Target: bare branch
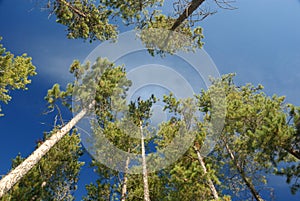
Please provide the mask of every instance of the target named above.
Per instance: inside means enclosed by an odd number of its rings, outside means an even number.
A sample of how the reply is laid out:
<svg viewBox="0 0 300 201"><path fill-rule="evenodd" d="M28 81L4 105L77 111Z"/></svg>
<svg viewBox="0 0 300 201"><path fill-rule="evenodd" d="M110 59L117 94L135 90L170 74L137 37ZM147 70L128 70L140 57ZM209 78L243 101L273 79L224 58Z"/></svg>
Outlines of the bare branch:
<svg viewBox="0 0 300 201"><path fill-rule="evenodd" d="M232 6L233 3L237 3L236 2L235 0L228 1L230 0L214 0L215 2L218 6L219 7L223 9L232 10L238 9L237 8L237 7Z"/></svg>

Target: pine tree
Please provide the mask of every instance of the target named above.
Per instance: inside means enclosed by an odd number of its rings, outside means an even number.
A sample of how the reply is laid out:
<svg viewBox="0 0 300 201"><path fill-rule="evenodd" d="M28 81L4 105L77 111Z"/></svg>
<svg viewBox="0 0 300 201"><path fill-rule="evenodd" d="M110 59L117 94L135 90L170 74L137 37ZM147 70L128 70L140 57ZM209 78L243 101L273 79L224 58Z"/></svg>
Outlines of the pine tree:
<svg viewBox="0 0 300 201"><path fill-rule="evenodd" d="M196 129L185 129L185 132L189 132L195 136L194 146L192 146L173 164L165 169L166 176L168 179L166 185L169 187L168 192L168 199L171 200L177 199L184 200L230 200L230 197L226 195L222 195L222 191L218 188L220 183L217 177L219 175L212 168L213 163L209 157L204 160L201 151L201 147L203 145L207 130L205 129L204 122L200 121L199 117L195 116L196 105L193 99L181 100L176 100L172 94L164 97L164 101L166 104L165 108L173 115L168 123L167 121L161 125L156 142L160 148L168 145L176 135L182 135L182 127L188 126L189 127L194 126ZM181 118L177 117L181 116Z"/></svg>
<svg viewBox="0 0 300 201"><path fill-rule="evenodd" d="M6 50L1 43L0 45L0 101L5 103L6 104L11 100L11 96L9 95L10 91L11 90L20 89L27 90L26 86L31 83L31 81L28 77L36 75L35 68L31 61L32 59L25 54L18 56L15 57L12 53L6 51ZM1 42L2 38L0 35L0 40ZM0 117L1 116L4 115L0 113ZM0 112L1 112L1 106L0 108Z"/></svg>
<svg viewBox="0 0 300 201"><path fill-rule="evenodd" d="M147 120L150 116L150 108L154 102L154 98L131 104L127 118L133 120L139 129L134 131L141 136L141 141L130 139L123 130L118 127L111 103L117 92L117 103L123 104L122 99L130 84L126 77L124 68L103 59L98 59L95 65L82 65L76 60L72 65L71 70L76 79L75 83L69 84L66 91L61 91L59 85L55 85L48 92L46 99L52 108L59 101L77 114L71 121L60 129L51 133L32 155L25 159L17 157L13 164L14 169L0 181L0 197L9 190L3 199L7 200L26 195L36 199L42 198L54 200L61 196L68 195L71 200L70 191L73 189L80 165L77 150L71 157L75 165L74 167L67 166L72 178L68 178L64 173L57 171L52 174L52 168L64 166L63 162L46 166L52 157L64 157L56 153L54 147L59 147L60 143L64 144L64 139L73 137L73 144L63 145L62 149L78 149L78 135L67 135L81 118L93 111L97 117L91 125L102 125L94 130L94 135L104 134L115 146L129 153L142 153L143 175L130 175L131 162L128 157L122 165L125 173L119 173L93 160L92 166L96 168L99 178L96 183L87 185L88 193L84 200L178 200L209 200L216 199L230 200L229 196L223 194L224 190L229 190L239 196L246 192L244 199L263 200L259 187L266 182L263 172L286 175L288 182L299 177L299 164L294 164L300 160L299 129L299 108L289 104L285 106L283 97L270 97L261 92L262 86L255 87L250 85L240 87L233 84L233 75L225 75L221 80L213 80L213 86L197 96L197 109L204 113L204 121L197 121L197 129L191 132L195 139L194 145L187 150L175 163L157 172L147 172L148 165L145 159L146 149L155 145L158 151L172 141L175 135L180 134L180 128L188 130L190 113L185 111L195 109L189 100L179 102L171 96L164 98L168 109L185 117L179 120L176 115L168 121L160 125L157 138L147 140L143 137L147 131ZM67 26L68 38L82 38L91 42L95 40L103 41L117 38L118 27L113 18L121 19L126 26L131 25L143 30L140 38L153 56L157 54L172 54L179 49L190 50L202 47L202 28L194 26L193 16L205 2L204 0L178 1L174 13L167 15L159 11L162 7L163 0L140 1L130 0L118 0L94 2L87 0L50 0L48 4L51 13L56 14L57 22ZM25 55L16 58L0 46L0 100L6 102L10 100L7 89L25 89L29 82L28 77L35 74L31 59ZM215 117L225 115L225 128L213 130L219 137L214 151L205 158L200 154L205 148L205 140L212 132L208 129ZM154 29L164 29L189 36L194 40L190 44L175 39L173 32L150 32ZM226 101L214 100L212 94L219 94L223 89L226 95ZM75 93L80 101L72 108L70 96ZM287 162L292 165L282 169L277 169L280 162ZM89 97L88 89L94 90L96 97ZM101 145L101 139L94 142L95 150ZM115 153L107 153L102 150L98 154L106 154L107 159ZM293 193L299 188L300 184L296 183L292 186ZM33 177L33 182L25 176L26 172ZM47 173L39 171L39 167L43 167ZM47 176L38 178L38 172ZM63 183L67 182L67 188L61 188ZM228 2L223 2L227 7L232 8ZM202 13L203 18L212 13ZM159 43L148 39L157 38ZM226 111L221 110L226 103ZM89 75L89 68L94 70ZM26 200L28 196L19 198ZM222 6L218 0L217 5ZM121 83L121 87L115 87Z"/></svg>
<svg viewBox="0 0 300 201"><path fill-rule="evenodd" d="M26 159L0 180L0 198L14 185L23 177L41 160L43 156L49 152L51 148L55 146L76 124L80 119L84 117L93 106L95 106L95 100L90 101L90 97L87 97L85 93L80 93L83 108L65 125L54 133ZM97 63L92 67L99 66L98 70L105 75L99 77L99 82L108 83L108 85L102 86L97 86L98 92L99 101L96 97L97 102L103 101L104 104L107 99L104 99L110 97L113 90L117 83L122 79L124 79L125 75L124 70L120 67L114 68L114 65L106 60L99 59ZM67 106L69 109L73 109L75 110L80 108L71 108L70 97L74 91L74 89L74 85L70 84L67 87L66 91L61 91L58 84L55 84L52 89L48 90L48 93L45 99L49 102L49 108L54 107L57 101L61 101L63 105ZM75 61L71 66L70 70L78 80L83 73L90 68L89 64L84 65L86 66L81 66L79 62ZM84 92L85 88L75 88L75 90L81 90ZM101 107L98 107L98 112L103 111Z"/></svg>

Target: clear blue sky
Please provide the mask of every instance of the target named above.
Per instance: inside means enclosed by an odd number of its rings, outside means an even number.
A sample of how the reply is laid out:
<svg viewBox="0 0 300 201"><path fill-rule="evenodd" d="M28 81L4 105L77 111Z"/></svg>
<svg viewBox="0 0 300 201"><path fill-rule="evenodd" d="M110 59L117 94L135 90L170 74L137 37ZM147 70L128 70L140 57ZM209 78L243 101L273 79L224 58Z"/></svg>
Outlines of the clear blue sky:
<svg viewBox="0 0 300 201"><path fill-rule="evenodd" d="M204 29L205 41L205 49L213 59L221 74L237 72L236 81L239 84L251 83L264 85L266 94L286 95L287 101L300 106L300 25L300 1L296 0L247 0L237 0L237 10L220 10L216 14L205 19L201 24ZM79 40L67 40L65 27L56 23L53 15L49 20L47 11L41 12L40 5L28 0L0 0L0 34L3 38L2 42L7 49L17 55L27 52L33 59L33 63L37 66L38 75L34 77L28 91L22 91L12 92L13 99L9 104L2 106L5 116L0 119L1 136L0 147L0 175L6 174L10 167L10 161L20 152L24 157L34 150L35 140L43 137L43 131L50 131L52 119L48 116L41 115L46 108L46 104L43 98L51 86L57 82L63 85L73 79L68 73L69 66L74 59L83 60L91 50L98 46L99 42L90 43ZM276 200L300 200L300 193L292 197L283 178L270 178L270 186L274 186ZM84 183L92 181L91 170L84 167L81 176L77 200L80 200L80 194L84 192ZM89 156L84 156L82 160L89 161Z"/></svg>

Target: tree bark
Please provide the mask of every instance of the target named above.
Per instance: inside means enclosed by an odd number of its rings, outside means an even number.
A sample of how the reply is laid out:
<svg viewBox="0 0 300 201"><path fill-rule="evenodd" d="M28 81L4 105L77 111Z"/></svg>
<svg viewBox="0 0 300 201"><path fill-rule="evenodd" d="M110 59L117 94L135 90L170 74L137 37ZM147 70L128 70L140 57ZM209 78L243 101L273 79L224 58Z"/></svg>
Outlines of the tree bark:
<svg viewBox="0 0 300 201"><path fill-rule="evenodd" d="M195 146L194 148L197 154L198 160L204 172L204 174L207 174L207 170L205 164L205 163L202 156L201 155L199 151ZM211 191L215 200L218 200L219 198L218 193L211 179L209 177L208 180L208 184Z"/></svg>
<svg viewBox="0 0 300 201"><path fill-rule="evenodd" d="M8 191L23 177L30 171L33 166L37 164L44 155L58 142L74 127L87 112L87 109L83 109L62 128L57 132L54 134L39 147L28 157L19 165L0 180L0 198Z"/></svg>
<svg viewBox="0 0 300 201"><path fill-rule="evenodd" d="M122 187L121 197L121 201L125 201L126 200L127 188L127 183L128 179L127 174L128 174L128 170L130 159L131 158L127 157L125 166L125 170L124 175ZM130 149L128 149L128 154L130 151Z"/></svg>
<svg viewBox="0 0 300 201"><path fill-rule="evenodd" d="M231 159L235 165L237 169L243 180L253 196L257 201L264 201L255 188L255 187L252 182L248 179L243 169L240 165L235 159L235 157L232 152L227 143L224 140L225 147L229 154Z"/></svg>
<svg viewBox="0 0 300 201"><path fill-rule="evenodd" d="M142 155L143 176L144 190L144 201L150 201L150 196L149 192L148 179L147 171L146 160L145 148L144 141L144 136L143 129L141 121L140 124L141 139Z"/></svg>
<svg viewBox="0 0 300 201"><path fill-rule="evenodd" d="M182 14L177 18L170 30L173 31L178 27L193 13L205 0L192 0L191 4L190 2L189 4L184 10Z"/></svg>

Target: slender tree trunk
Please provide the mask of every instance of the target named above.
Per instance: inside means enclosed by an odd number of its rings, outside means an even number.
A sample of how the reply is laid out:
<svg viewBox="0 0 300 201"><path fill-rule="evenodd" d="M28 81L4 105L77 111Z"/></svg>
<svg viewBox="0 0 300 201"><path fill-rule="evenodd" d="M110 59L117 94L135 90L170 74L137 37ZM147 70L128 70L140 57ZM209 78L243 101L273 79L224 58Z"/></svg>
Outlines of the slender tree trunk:
<svg viewBox="0 0 300 201"><path fill-rule="evenodd" d="M255 188L255 187L252 182L248 179L243 169L240 165L236 160L234 155L233 155L232 151L229 147L227 143L224 140L225 147L229 154L231 159L235 165L238 171L246 185L252 194L254 198L258 201L264 201Z"/></svg>
<svg viewBox="0 0 300 201"><path fill-rule="evenodd" d="M188 4L188 5L184 10L182 14L177 18L170 30L173 31L178 27L193 13L205 0L192 0L192 2Z"/></svg>
<svg viewBox="0 0 300 201"><path fill-rule="evenodd" d="M130 159L131 158L127 157L125 166L125 170L123 180L122 188L121 197L121 201L125 201L126 200L127 188L127 183L128 179L127 174L128 174L128 170ZM128 148L128 153L130 152L130 148Z"/></svg>
<svg viewBox="0 0 300 201"><path fill-rule="evenodd" d="M20 179L26 175L26 173L30 171L33 166L37 164L44 155L58 142L74 127L87 112L87 109L83 109L71 120L62 128L57 132L54 134L39 147L27 158L19 165L0 180L0 198L16 184Z"/></svg>
<svg viewBox="0 0 300 201"><path fill-rule="evenodd" d="M207 170L205 164L205 163L202 156L201 155L199 151L195 146L194 148L197 154L198 160L202 168L203 168L204 174L207 174ZM213 195L214 199L218 200L219 198L218 193L211 179L209 177L208 179L208 184L211 191Z"/></svg>
<svg viewBox="0 0 300 201"><path fill-rule="evenodd" d="M145 146L144 143L144 134L143 129L141 121L140 124L141 139L142 153L142 158L143 174L144 191L144 201L150 201L149 189L148 182L148 178L146 162Z"/></svg>

